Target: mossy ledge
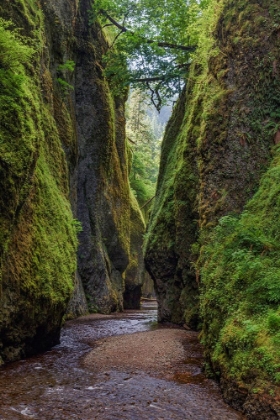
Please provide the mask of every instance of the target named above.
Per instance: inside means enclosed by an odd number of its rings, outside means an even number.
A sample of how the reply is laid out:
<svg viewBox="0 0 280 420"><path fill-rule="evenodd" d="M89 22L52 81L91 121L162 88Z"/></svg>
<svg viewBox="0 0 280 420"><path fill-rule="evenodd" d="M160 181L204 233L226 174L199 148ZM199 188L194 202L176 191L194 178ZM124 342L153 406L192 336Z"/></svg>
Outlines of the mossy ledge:
<svg viewBox="0 0 280 420"><path fill-rule="evenodd" d="M199 323L205 348L208 372L220 380L225 399L252 419L275 419L280 417L279 366L279 254L278 247L279 225L278 221L279 111L280 99L279 82L280 12L276 1L223 0L211 3L202 23L200 41L189 76L186 93L181 96L167 129L162 149L162 158L156 198L148 230L145 263L154 280L160 305L159 319L163 321L185 322L194 328Z"/></svg>
<svg viewBox="0 0 280 420"><path fill-rule="evenodd" d="M122 309L126 278L125 271L132 256L133 265L137 257L130 239L142 241L143 226L136 203L132 202L129 189L124 110L125 97L117 98L112 95L108 81L103 76L102 56L108 46L99 24L90 22L91 0L66 1L2 0L0 7L0 41L1 45L0 68L0 147L0 262L1 266L0 313L0 363L17 359L48 348L58 342L63 316L73 317L91 311L109 312ZM140 276L136 276L135 291L141 286ZM135 290L131 276L128 281L130 289ZM79 233L78 268L77 263L78 235ZM135 215L138 223L131 222Z"/></svg>

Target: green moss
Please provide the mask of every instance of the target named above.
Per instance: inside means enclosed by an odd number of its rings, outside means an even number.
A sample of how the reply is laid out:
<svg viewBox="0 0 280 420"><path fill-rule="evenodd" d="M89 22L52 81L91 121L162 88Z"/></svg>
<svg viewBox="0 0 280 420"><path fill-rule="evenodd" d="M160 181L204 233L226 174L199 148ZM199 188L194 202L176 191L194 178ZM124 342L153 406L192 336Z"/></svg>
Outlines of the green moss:
<svg viewBox="0 0 280 420"><path fill-rule="evenodd" d="M226 127L228 123L224 110L224 104L228 95L228 89L209 73L209 65L210 59L216 59L219 54L213 39L207 32L201 39L198 53L190 70L187 87L178 102L167 127L162 146L160 168L156 196L151 215L145 248L146 260L151 276L155 279L161 279L165 285L162 291L158 290L159 296L163 301L162 305L169 308L168 320L179 323L186 322L196 328L198 321L198 287L197 274L193 263L195 258L190 247L197 241L199 225L198 226L199 174L200 168L199 149L206 146L207 134L208 130L212 130L212 137L217 131L216 125L218 120L219 126ZM216 10L210 10L208 19L204 24L208 32L212 31L215 20ZM225 127L215 142L220 143L228 135ZM164 254L172 260L172 270L167 257L166 266L161 259ZM219 62L215 64L220 70L225 58L220 54Z"/></svg>
<svg viewBox="0 0 280 420"><path fill-rule="evenodd" d="M149 228L146 255L147 264L155 280L160 279L158 294L178 319L178 303L175 309L167 300L170 293L174 297L180 287L179 300L187 322L197 310L197 288L201 288L201 313L203 321L203 336L207 358L211 363L212 372L235 381L255 393L263 391L267 385L276 386L279 380L279 277L279 149L274 150L275 157L269 170L263 177L259 188L260 177L266 172L271 160L271 148L279 132L279 72L278 68L280 40L278 34L280 16L276 1L213 1L201 24L201 37L189 75L186 96L187 107L176 108L167 129L162 150L162 158L156 198ZM173 253L173 265L169 264Z"/></svg>
<svg viewBox="0 0 280 420"><path fill-rule="evenodd" d="M143 237L145 230L145 222L142 214L137 200L131 190L130 197L131 208L130 211L130 244L129 263L127 267L124 275L125 279L125 286L133 291L137 286L142 286L143 280L144 271L143 260Z"/></svg>
<svg viewBox="0 0 280 420"><path fill-rule="evenodd" d="M203 332L203 340L213 364L226 375L236 379L248 385L248 379L253 373L255 380L263 380L262 391L269 380L278 384L278 375L280 355L278 342L274 335L279 332L280 322L279 310L280 300L280 280L279 249L280 231L279 208L280 152L278 148L270 168L261 180L260 187L239 218L228 216L221 219L219 225L215 228L208 244L202 249L203 261L202 276L205 289L201 299L204 323Z"/></svg>
<svg viewBox="0 0 280 420"><path fill-rule="evenodd" d="M225 95L224 107L222 96L216 103L212 94L214 108L222 105L228 120L227 127L219 122L218 113L212 115L214 126L206 122L205 131L208 138L205 147L201 144L202 158L200 162L200 171L205 181L205 192L210 179L212 186L224 184L226 188L210 195L206 193L200 202L201 222L200 241L201 255L198 266L202 276L201 312L203 320L203 340L208 358L211 362L213 371L246 387L249 391L262 392L272 383L277 384L280 355L275 337L278 326L280 296L279 281L278 209L279 181L279 149L274 149L275 156L270 168L263 177L258 189L258 180L269 162L271 145L279 126L279 73L274 69L279 56L279 40L275 35L275 28L279 27L280 15L269 13L270 2L246 4L242 1L237 2L233 9L228 1L224 0L215 33L219 38L218 45L220 52L210 63L209 69L214 75L221 64L217 60L221 53L234 60L234 70L230 65L222 83L230 82L234 90ZM221 157L226 155L220 153L220 163L213 161L214 154L209 138L217 130L216 139L223 149L223 135L226 142L229 138L233 144L237 137L242 148L237 144L231 149L235 157L234 182L244 189L236 193L227 180L227 171ZM207 174L208 160L218 172L212 179ZM267 46L261 44L265 33L269 33L272 38ZM220 219L217 227L212 231L219 216L231 214ZM206 145L208 155L205 162Z"/></svg>
<svg viewBox="0 0 280 420"><path fill-rule="evenodd" d="M188 264L190 256L191 243L195 241L196 222L197 216L195 206L197 186L197 172L194 154L196 149L195 138L191 137L186 141L188 135L196 121L191 122L191 117L194 113L194 107L189 106L189 91L184 91L178 103L168 124L162 146L160 166L156 197L152 209L145 248L145 259L151 275L154 279L162 279L166 292L160 291L160 286L156 286L163 307L168 307L168 312L160 314L160 319L180 323L185 322L184 311L188 322L193 325L197 324L193 315L197 310L197 287L194 270ZM192 306L196 306L196 310L188 312L189 317L185 311L190 301ZM187 303L183 296L189 296ZM165 261L161 258L166 255ZM171 271L170 262L173 267Z"/></svg>
<svg viewBox="0 0 280 420"><path fill-rule="evenodd" d="M0 168L0 186L1 190L0 207L0 266L1 298L4 302L7 293L12 293L17 304L2 305L0 312L0 326L12 323L10 337L16 337L16 331L22 327L22 334L32 339L40 328L45 330L45 337L41 337L43 343L50 331L58 329L73 288L73 277L76 267L76 252L77 244L76 229L68 199L68 173L66 161L56 124L50 108L41 96L40 64L42 23L41 12L33 1L27 2L17 1L17 19L32 29L27 37L22 37L10 23L0 20L0 42L1 46L0 63L1 71L0 108L0 141L1 145ZM3 346L7 339L3 333ZM27 324L30 331L25 331ZM67 122L67 112L65 118Z"/></svg>

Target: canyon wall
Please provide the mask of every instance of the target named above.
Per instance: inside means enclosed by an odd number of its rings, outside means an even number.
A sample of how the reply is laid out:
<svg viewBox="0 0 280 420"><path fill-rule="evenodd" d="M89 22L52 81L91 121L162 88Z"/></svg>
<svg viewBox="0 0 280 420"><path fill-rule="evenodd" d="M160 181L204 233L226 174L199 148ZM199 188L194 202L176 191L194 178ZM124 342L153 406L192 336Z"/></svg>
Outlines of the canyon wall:
<svg viewBox="0 0 280 420"><path fill-rule="evenodd" d="M153 278L159 302L159 320L188 324L191 328L201 328L207 363L206 370L221 381L226 399L253 419L279 418L279 363L278 338L280 292L278 203L279 167L279 113L280 105L279 76L280 17L276 1L237 1L213 1L202 22L200 40L189 75L186 89L180 97L167 128L163 143L160 171L155 202L149 226L145 260L147 268Z"/></svg>
<svg viewBox="0 0 280 420"><path fill-rule="evenodd" d="M58 342L62 319L67 311L69 317L97 310L107 313L123 308L123 294L125 290L125 271L133 259L135 265L138 257L143 260L139 252L144 226L138 206L131 198L128 180L128 163L125 134L124 97L113 97L108 81L103 75L102 56L109 46L98 24L91 22L90 14L91 2L87 0L51 0L47 1L21 0L2 0L0 7L0 40L1 44L0 65L0 173L0 238L0 281L0 360L9 361L46 349ZM130 275L127 279L128 301L139 307L141 277ZM78 266L76 254L78 248Z"/></svg>

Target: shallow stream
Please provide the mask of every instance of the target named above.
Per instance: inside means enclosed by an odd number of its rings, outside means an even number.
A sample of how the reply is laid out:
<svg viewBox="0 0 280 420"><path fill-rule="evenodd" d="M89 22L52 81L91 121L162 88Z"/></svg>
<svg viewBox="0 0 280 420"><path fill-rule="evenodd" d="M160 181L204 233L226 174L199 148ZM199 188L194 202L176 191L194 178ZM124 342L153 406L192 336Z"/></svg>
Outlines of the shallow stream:
<svg viewBox="0 0 280 420"><path fill-rule="evenodd" d="M244 417L226 405L222 400L217 385L212 381L206 379L201 371L201 355L196 348L196 342L192 344L192 354L186 354L183 371L174 372L174 380L161 379L143 372L122 372L115 370L96 372L91 372L84 368L82 362L85 355L90 351L98 339L111 336L151 330L155 328L156 307L147 305L139 311L128 311L124 313L97 319L93 317L85 317L66 323L61 336L61 344L46 353L17 362L12 363L0 369L0 420L11 420L28 419L49 420L54 419L61 420L122 419L133 420L186 419L203 420L210 419L221 420L242 419Z"/></svg>

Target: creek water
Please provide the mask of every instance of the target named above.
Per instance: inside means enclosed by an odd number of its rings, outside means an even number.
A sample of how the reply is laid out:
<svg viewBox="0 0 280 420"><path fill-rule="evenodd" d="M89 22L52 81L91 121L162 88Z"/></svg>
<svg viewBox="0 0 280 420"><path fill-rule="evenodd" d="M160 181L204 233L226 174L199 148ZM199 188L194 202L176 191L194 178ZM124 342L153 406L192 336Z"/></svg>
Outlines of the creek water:
<svg viewBox="0 0 280 420"><path fill-rule="evenodd" d="M125 372L113 370L94 373L85 368L82 362L86 354L91 351L97 339L118 335L151 330L155 327L156 307L147 306L138 311L128 311L113 316L97 317L84 317L67 323L62 330L61 343L43 354L9 364L0 369L0 420L15 420L31 418L41 420L61 420L122 419L133 420L186 419L203 420L212 419L219 420L244 419L242 415L233 410L223 402L217 385L212 381L206 379L201 371L201 353L185 359L184 364L192 367L174 375L174 380L161 379L143 372Z"/></svg>

